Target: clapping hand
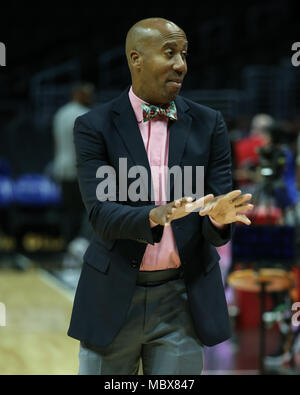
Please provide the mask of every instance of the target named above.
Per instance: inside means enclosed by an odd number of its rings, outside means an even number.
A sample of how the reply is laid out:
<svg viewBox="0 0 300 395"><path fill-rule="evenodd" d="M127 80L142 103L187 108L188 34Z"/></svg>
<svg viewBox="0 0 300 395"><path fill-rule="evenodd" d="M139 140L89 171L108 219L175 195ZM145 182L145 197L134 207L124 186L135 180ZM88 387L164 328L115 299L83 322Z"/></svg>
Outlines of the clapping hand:
<svg viewBox="0 0 300 395"><path fill-rule="evenodd" d="M247 225L251 225L251 222L245 214L245 212L252 210L254 206L248 202L251 199L252 195L248 193L243 195L240 190L234 190L224 195L220 195L209 201L204 204L202 198L190 203L185 205L185 209L189 211L193 211L200 208L199 215L202 216L209 215L214 221L220 225L228 224L239 221Z"/></svg>
<svg viewBox="0 0 300 395"><path fill-rule="evenodd" d="M191 211L186 209L186 205L193 201L193 197L183 197L165 205L158 206L151 210L149 217L154 223L164 226L170 226L171 221L178 219L190 214ZM207 204L214 199L214 196L211 194L201 197L202 205L206 205ZM199 205L199 200L198 203Z"/></svg>

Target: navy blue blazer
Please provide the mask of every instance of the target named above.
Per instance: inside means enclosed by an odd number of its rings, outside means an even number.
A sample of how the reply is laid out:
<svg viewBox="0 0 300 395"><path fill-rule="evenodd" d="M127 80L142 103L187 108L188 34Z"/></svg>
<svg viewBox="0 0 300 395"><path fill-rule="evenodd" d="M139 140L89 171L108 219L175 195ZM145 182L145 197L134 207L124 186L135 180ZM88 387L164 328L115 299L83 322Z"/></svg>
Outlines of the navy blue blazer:
<svg viewBox="0 0 300 395"><path fill-rule="evenodd" d="M149 191L151 191L151 174L148 160L139 128L126 90L121 96L92 110L76 119L74 130L79 185L88 216L94 230L94 236L85 254L81 274L76 292L68 335L94 347L103 347L111 343L123 325L135 289L138 272L147 244L153 244L160 241L163 231L163 226L149 227L149 211L156 206L150 195L147 201L131 201L129 196L126 201L98 201L96 195L97 185L106 178L96 178L97 169L101 166L111 166L115 169L117 181L119 174L119 158L126 158L128 169L139 164L148 170ZM183 268L189 303L197 335L204 345L211 346L226 340L231 336L228 312L219 265L219 256L214 246L222 246L230 240L232 232L231 224L223 232L215 228L207 216L200 217L197 211L171 223ZM171 122L170 130L168 166L204 166L204 177L205 194L212 193L217 196L231 191L232 185L230 144L224 120L219 112L179 96L175 100L179 120ZM171 176L170 185L170 202L174 197L174 180Z"/></svg>

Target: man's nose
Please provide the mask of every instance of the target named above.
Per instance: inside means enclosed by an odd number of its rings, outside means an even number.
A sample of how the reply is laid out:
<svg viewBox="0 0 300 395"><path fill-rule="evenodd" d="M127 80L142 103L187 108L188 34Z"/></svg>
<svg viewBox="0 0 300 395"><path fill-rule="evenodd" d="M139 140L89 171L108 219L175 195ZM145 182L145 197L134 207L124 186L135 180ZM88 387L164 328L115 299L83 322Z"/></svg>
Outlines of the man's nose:
<svg viewBox="0 0 300 395"><path fill-rule="evenodd" d="M187 66L185 61L181 55L179 53L176 57L176 60L173 66L173 69L176 71L181 73L185 73L187 70Z"/></svg>

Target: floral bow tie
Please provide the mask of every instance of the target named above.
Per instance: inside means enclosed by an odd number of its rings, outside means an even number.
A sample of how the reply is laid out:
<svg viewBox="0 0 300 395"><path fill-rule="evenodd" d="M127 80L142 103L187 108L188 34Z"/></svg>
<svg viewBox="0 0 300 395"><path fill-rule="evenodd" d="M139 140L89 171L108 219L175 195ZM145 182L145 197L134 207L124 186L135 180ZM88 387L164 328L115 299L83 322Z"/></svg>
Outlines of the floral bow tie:
<svg viewBox="0 0 300 395"><path fill-rule="evenodd" d="M145 122L149 121L155 117L159 115L166 116L173 120L177 120L177 111L176 106L174 101L172 101L169 106L170 107L164 108L158 107L154 105L148 105L144 103L142 104L143 114L143 122Z"/></svg>

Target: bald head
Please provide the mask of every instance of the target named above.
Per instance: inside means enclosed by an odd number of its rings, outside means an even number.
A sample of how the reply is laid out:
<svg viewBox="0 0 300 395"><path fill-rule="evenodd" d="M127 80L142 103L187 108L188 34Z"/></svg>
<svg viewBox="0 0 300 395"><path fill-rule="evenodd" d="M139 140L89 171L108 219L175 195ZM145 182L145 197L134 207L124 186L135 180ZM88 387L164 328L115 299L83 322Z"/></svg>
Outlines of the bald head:
<svg viewBox="0 0 300 395"><path fill-rule="evenodd" d="M139 97L154 104L155 102L166 103L174 98L181 88L181 84L187 70L186 63L187 44L187 39L184 31L171 21L161 18L149 18L140 21L131 27L127 34L126 41L126 56L131 74L134 91Z"/></svg>
<svg viewBox="0 0 300 395"><path fill-rule="evenodd" d="M155 40L166 36L170 33L176 31L180 32L184 34L183 30L174 23L168 20L161 18L148 18L140 21L133 25L130 29L127 34L126 41L126 55L130 70L131 68L130 55L131 51L137 51L143 54L148 47L154 44Z"/></svg>

